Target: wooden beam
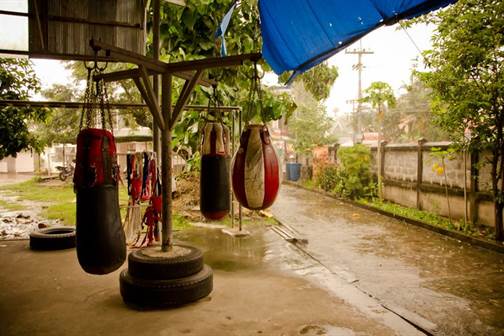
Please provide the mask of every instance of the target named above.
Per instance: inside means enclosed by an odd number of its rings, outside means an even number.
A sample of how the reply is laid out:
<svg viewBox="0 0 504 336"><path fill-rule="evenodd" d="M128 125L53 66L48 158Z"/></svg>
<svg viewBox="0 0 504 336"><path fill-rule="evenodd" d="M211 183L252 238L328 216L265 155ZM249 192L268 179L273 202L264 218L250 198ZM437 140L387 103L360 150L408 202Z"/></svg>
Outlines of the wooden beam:
<svg viewBox="0 0 504 336"><path fill-rule="evenodd" d="M173 111L169 126L172 129L180 116L181 112L194 88L203 72L203 70L198 70L190 81L186 81L184 85L183 89L178 99L174 110Z"/></svg>
<svg viewBox="0 0 504 336"><path fill-rule="evenodd" d="M42 27L40 15L38 7L37 0L32 0L34 8L34 12L37 24L37 29L39 33L39 36L42 50L44 50L46 49L45 45L45 41L43 32Z"/></svg>
<svg viewBox="0 0 504 336"><path fill-rule="evenodd" d="M90 45L93 49L98 50L106 50L109 55L123 61L143 66L148 69L153 70L159 73L163 73L165 70L166 63L132 52L100 41L90 40Z"/></svg>
<svg viewBox="0 0 504 336"><path fill-rule="evenodd" d="M160 129L163 130L165 129L165 124L160 111L159 106L157 103L157 100L152 100L152 98L155 98L149 95L148 90L145 85L146 84L142 82L140 78L134 78L134 81L136 85L139 90L141 95L148 106L151 113L154 119L157 122Z"/></svg>
<svg viewBox="0 0 504 336"><path fill-rule="evenodd" d="M161 167L162 183L161 187L163 204L161 217L162 221L162 251L166 252L171 249L172 241L172 228L173 224L172 217L172 203L171 199L172 187L172 152L171 143L172 131L170 127L168 127L161 132L161 159L162 163ZM169 122L172 118L171 113L172 75L168 73L163 73L162 78L162 110L165 123L169 126Z"/></svg>
<svg viewBox="0 0 504 336"><path fill-rule="evenodd" d="M188 71L201 70L212 68L221 67L242 65L245 60L255 61L259 61L262 57L261 53L255 53L245 54L223 57L216 57L197 60L186 61L170 63L165 63L158 60L154 60L145 56L99 41L91 40L90 43L91 47L98 50L102 49L105 50L119 59L123 59L125 62L129 62L144 66L149 69L162 73L166 71L172 73Z"/></svg>
<svg viewBox="0 0 504 336"><path fill-rule="evenodd" d="M104 81L109 82L121 80L132 79L135 77L140 77L140 73L139 69L132 69L128 70L125 70L109 73L100 74L94 77L96 81L103 79ZM172 75L186 80L190 80L193 76L192 72L185 71L187 72L177 72ZM207 79L199 79L198 84L205 86L210 87L217 84L217 82L213 80ZM148 75L155 75L159 73L152 70L147 69Z"/></svg>
<svg viewBox="0 0 504 336"><path fill-rule="evenodd" d="M171 63L165 63L165 69L170 72L175 72L207 69L211 68L233 66L242 65L244 61L248 60L253 61L258 61L262 58L261 53L252 53L248 54L244 54L231 56L221 57L216 57L197 60L186 61Z"/></svg>

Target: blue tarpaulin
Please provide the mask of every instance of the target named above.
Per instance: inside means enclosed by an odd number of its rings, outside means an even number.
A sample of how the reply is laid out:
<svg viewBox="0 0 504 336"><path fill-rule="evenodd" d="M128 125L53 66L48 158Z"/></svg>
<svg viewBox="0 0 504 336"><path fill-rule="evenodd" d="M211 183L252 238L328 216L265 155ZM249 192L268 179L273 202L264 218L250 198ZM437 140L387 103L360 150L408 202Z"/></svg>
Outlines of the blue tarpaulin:
<svg viewBox="0 0 504 336"><path fill-rule="evenodd" d="M322 62L373 30L384 24L393 24L399 20L413 18L456 2L456 0L259 0L259 5L263 43L262 52L265 59L276 73L280 74L285 71L294 70L295 74L301 73Z"/></svg>

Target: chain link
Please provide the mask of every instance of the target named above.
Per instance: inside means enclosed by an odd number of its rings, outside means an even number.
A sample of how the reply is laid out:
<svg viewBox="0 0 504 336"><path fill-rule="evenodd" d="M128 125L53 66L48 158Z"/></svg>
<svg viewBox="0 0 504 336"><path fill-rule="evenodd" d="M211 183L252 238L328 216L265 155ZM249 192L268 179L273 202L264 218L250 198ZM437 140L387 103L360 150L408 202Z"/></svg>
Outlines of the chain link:
<svg viewBox="0 0 504 336"><path fill-rule="evenodd" d="M101 120L101 126L103 129L107 129L107 125L110 129L113 134L113 126L110 107L110 104L106 85L103 79L96 81L95 77L100 74L105 70L107 63L105 63L105 66L99 67L97 62L95 61L93 66L88 66L86 62L84 64L88 72L86 88L84 96L84 104L81 115L79 130L81 130L85 121L85 127L88 128L94 127L98 125L98 112ZM99 111L96 111L98 105Z"/></svg>

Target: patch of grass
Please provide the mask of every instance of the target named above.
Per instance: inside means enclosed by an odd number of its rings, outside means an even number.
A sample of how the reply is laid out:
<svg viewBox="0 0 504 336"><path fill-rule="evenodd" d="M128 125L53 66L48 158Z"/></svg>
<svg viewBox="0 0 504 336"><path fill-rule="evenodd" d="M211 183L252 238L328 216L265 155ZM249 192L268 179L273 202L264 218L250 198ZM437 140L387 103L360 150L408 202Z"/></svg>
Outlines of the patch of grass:
<svg viewBox="0 0 504 336"><path fill-rule="evenodd" d="M477 226L467 225L464 227L463 222L454 220L450 223L449 219L434 213L420 210L399 205L394 203L384 202L377 200L361 199L356 202L366 205L389 212L390 213L417 220L436 226L451 230L452 231L462 232L473 237L483 238L493 240L495 235L493 228L481 225Z"/></svg>
<svg viewBox="0 0 504 336"><path fill-rule="evenodd" d="M0 200L0 208L2 208L6 209L10 211L15 211L22 210L26 209L26 207L18 203L14 203L3 200Z"/></svg>
<svg viewBox="0 0 504 336"><path fill-rule="evenodd" d="M70 202L75 200L75 196L72 185L68 184L60 185L55 185L47 183L40 183L33 179L20 183L1 187L0 190L5 190L11 192L11 193L20 197L20 199L41 202L46 202L50 203L53 202L57 203L64 202Z"/></svg>
<svg viewBox="0 0 504 336"><path fill-rule="evenodd" d="M60 203L51 205L44 209L41 214L44 217L48 219L59 219L65 225L71 226L75 225L76 219L75 220L76 211L76 207L75 203L69 202L64 203Z"/></svg>
<svg viewBox="0 0 504 336"><path fill-rule="evenodd" d="M184 217L182 215L175 213L174 213L172 217L173 225L173 230L179 231L190 228L191 226L190 222Z"/></svg>
<svg viewBox="0 0 504 336"><path fill-rule="evenodd" d="M431 212L420 210L399 205L394 203L384 202L377 200L361 199L356 202L363 204L379 209L386 211L393 214L428 223L433 225L442 227L447 228L451 230L456 230L456 226L454 224L459 223L453 220L451 224L448 218L447 218Z"/></svg>
<svg viewBox="0 0 504 336"><path fill-rule="evenodd" d="M308 180L302 180L301 183L302 186L309 189L317 189L317 185L315 181L310 179L306 179Z"/></svg>

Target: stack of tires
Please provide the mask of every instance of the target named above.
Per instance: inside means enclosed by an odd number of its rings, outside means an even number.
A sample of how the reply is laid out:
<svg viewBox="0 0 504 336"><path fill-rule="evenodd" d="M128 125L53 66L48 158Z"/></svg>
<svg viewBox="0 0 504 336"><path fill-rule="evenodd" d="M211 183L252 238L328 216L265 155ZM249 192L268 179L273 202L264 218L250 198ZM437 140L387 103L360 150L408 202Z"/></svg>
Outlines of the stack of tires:
<svg viewBox="0 0 504 336"><path fill-rule="evenodd" d="M125 303L134 308L141 309L150 309L180 306L200 299L209 295L213 288L213 273L211 268L203 263L203 255L200 249L186 245L173 245L179 252L168 258L162 254L149 253L153 248L137 250L128 255L128 269L122 271L120 275L120 292Z"/></svg>

